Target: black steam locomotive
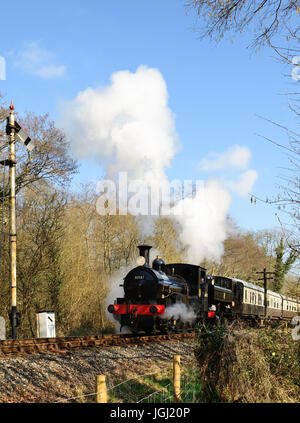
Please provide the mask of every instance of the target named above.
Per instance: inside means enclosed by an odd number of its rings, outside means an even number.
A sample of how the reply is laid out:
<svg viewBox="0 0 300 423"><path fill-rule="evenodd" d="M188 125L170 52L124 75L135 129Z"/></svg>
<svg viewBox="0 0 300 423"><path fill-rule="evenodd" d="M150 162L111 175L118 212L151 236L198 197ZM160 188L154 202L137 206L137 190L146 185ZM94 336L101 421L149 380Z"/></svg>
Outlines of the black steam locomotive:
<svg viewBox="0 0 300 423"><path fill-rule="evenodd" d="M256 319L289 319L300 313L300 302L271 291L265 291L260 287L238 279L208 275L205 268L195 265L178 263L172 264L166 264L159 256L155 259L150 268L149 259L151 246L139 245L140 256L137 261L138 266L132 269L124 278L124 297L116 299L115 303L108 306L108 310L119 322L122 328L127 327L134 333L143 332L150 333L155 332L166 333L184 331L192 328L197 321L208 321L213 322L217 319L222 318L233 319L237 317Z"/></svg>

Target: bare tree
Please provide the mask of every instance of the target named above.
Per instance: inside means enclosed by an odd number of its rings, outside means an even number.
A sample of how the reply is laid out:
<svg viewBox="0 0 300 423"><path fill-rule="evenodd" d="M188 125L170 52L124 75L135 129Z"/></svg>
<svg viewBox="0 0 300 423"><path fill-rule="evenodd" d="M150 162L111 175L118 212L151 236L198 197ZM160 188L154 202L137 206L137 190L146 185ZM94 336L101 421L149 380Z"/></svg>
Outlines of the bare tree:
<svg viewBox="0 0 300 423"><path fill-rule="evenodd" d="M259 271L265 267L272 268L274 263L274 257L267 252L265 248L257 243L253 233L244 233L240 231L239 232L225 240L224 245L224 253L221 259L220 263L209 262L207 263L203 263L209 270L209 272L215 275L221 275L229 277L234 277L254 283L258 284L256 271Z"/></svg>
<svg viewBox="0 0 300 423"><path fill-rule="evenodd" d="M43 180L53 184L58 184L62 186L66 186L77 171L77 162L69 155L69 144L64 133L61 129L56 128L55 123L49 119L49 115L37 116L29 112L23 119L16 114L17 122L29 133L36 147L30 154L21 144L16 150L16 159L17 163L16 172L16 191L17 193L24 187L31 185L37 181ZM3 122L3 126L0 132L0 151L3 160L8 157L7 149L8 145L4 129L4 121L8 115L8 111L3 100L0 109L0 123ZM4 196L9 196L9 188L7 183L4 189ZM0 191L0 198L2 198L3 191L1 186Z"/></svg>
<svg viewBox="0 0 300 423"><path fill-rule="evenodd" d="M174 219L166 217L161 216L154 220L154 226L153 235L149 239L150 244L157 250L166 263L180 262L186 259L185 248L179 240L180 228Z"/></svg>
<svg viewBox="0 0 300 423"><path fill-rule="evenodd" d="M273 38L275 34L283 32L291 19L297 15L297 9L300 5L299 0L201 0L189 0L186 5L188 11L195 11L197 15L200 28L200 38L207 37L220 41L226 33L234 32L241 33L248 29L253 30L254 34L253 46L261 46Z"/></svg>
<svg viewBox="0 0 300 423"><path fill-rule="evenodd" d="M66 203L65 195L44 184L40 183L38 193L34 193L28 189L24 189L17 205L17 229L18 233L17 256L17 273L18 307L21 312L21 322L20 333L24 336L35 336L35 313L43 309L53 309L57 314L59 323L60 311L58 305L59 290L62 282L58 260L61 247L61 240L64 234L62 220ZM3 260L0 277L0 307L7 317L9 306L9 246L6 242L3 246Z"/></svg>
<svg viewBox="0 0 300 423"><path fill-rule="evenodd" d="M246 31L254 31L252 46L260 47L266 44L276 52L277 58L283 63L294 67L288 77L294 76L294 79L299 80L298 72L300 65L300 56L296 57L300 52L299 43L300 39L299 35L300 27L299 23L300 0L190 0L187 4L187 10L197 11L197 21L201 38L206 37L220 41L226 33L241 33ZM264 118L284 131L288 137L288 146L264 136L262 137L287 152L289 164L281 178L281 182L278 187L278 195L274 198L260 199L254 196L256 200L261 200L267 203L276 205L278 209L285 213L292 219L294 227L292 236L285 236L286 241L291 249L299 248L300 240L300 180L299 176L300 164L300 134L283 125ZM298 119L300 115L299 100L299 92L288 93L288 106L295 114ZM285 230L285 234L292 232ZM280 42L284 43L278 46Z"/></svg>

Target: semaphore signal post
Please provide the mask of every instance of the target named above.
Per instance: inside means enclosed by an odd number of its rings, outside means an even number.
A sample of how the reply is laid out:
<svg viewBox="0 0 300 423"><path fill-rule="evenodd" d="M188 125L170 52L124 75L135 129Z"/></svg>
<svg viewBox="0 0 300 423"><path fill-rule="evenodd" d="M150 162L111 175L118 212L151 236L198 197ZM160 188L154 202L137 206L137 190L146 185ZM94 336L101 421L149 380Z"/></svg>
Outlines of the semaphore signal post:
<svg viewBox="0 0 300 423"><path fill-rule="evenodd" d="M12 338L16 340L16 329L18 325L19 315L17 311L17 286L16 263L16 203L15 185L16 169L15 144L15 123L13 102L11 102L9 118L7 118L6 133L8 136L10 154L8 160L3 160L5 161L0 163L9 166L9 184L10 188L9 193L9 232L10 254L10 275L11 297L11 314L10 312L11 330Z"/></svg>
<svg viewBox="0 0 300 423"><path fill-rule="evenodd" d="M16 230L16 189L15 185L16 177L16 160L15 149L16 137L26 145L28 151L32 151L34 146L30 138L17 122L15 120L13 103L11 100L10 113L7 119L6 132L9 144L9 159L1 160L0 163L5 166L9 166L9 231L10 255L10 275L11 297L11 310L10 314L11 330L12 339L16 339L17 335L17 328L20 322L20 314L17 310L17 283L16 260L17 260L16 253L16 243L17 239ZM4 202L1 206L4 207Z"/></svg>

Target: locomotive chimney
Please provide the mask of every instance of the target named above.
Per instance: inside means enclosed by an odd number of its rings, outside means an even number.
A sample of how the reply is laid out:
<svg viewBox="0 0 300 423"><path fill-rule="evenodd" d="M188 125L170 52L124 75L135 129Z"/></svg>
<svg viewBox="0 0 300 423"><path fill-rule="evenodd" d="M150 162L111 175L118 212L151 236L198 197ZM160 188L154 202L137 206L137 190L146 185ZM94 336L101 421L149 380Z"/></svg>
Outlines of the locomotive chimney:
<svg viewBox="0 0 300 423"><path fill-rule="evenodd" d="M145 245L141 245L137 247L139 248L140 256L141 256L145 258L145 266L149 266L148 267L150 266L149 262L150 264L149 258L150 260L150 248L151 250L152 246Z"/></svg>

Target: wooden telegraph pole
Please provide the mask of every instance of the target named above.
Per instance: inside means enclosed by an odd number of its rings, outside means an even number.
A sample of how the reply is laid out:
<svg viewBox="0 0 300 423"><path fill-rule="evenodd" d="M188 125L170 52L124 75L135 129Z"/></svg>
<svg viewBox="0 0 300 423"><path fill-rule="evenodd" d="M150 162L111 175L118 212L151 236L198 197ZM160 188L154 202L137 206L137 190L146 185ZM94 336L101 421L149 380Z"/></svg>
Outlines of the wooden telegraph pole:
<svg viewBox="0 0 300 423"><path fill-rule="evenodd" d="M258 274L263 274L263 278L257 279L259 280L263 280L264 282L264 317L267 318L267 281L273 279L273 277L269 277L266 275L274 275L274 272L267 272L265 267L264 270L261 272L255 272Z"/></svg>

